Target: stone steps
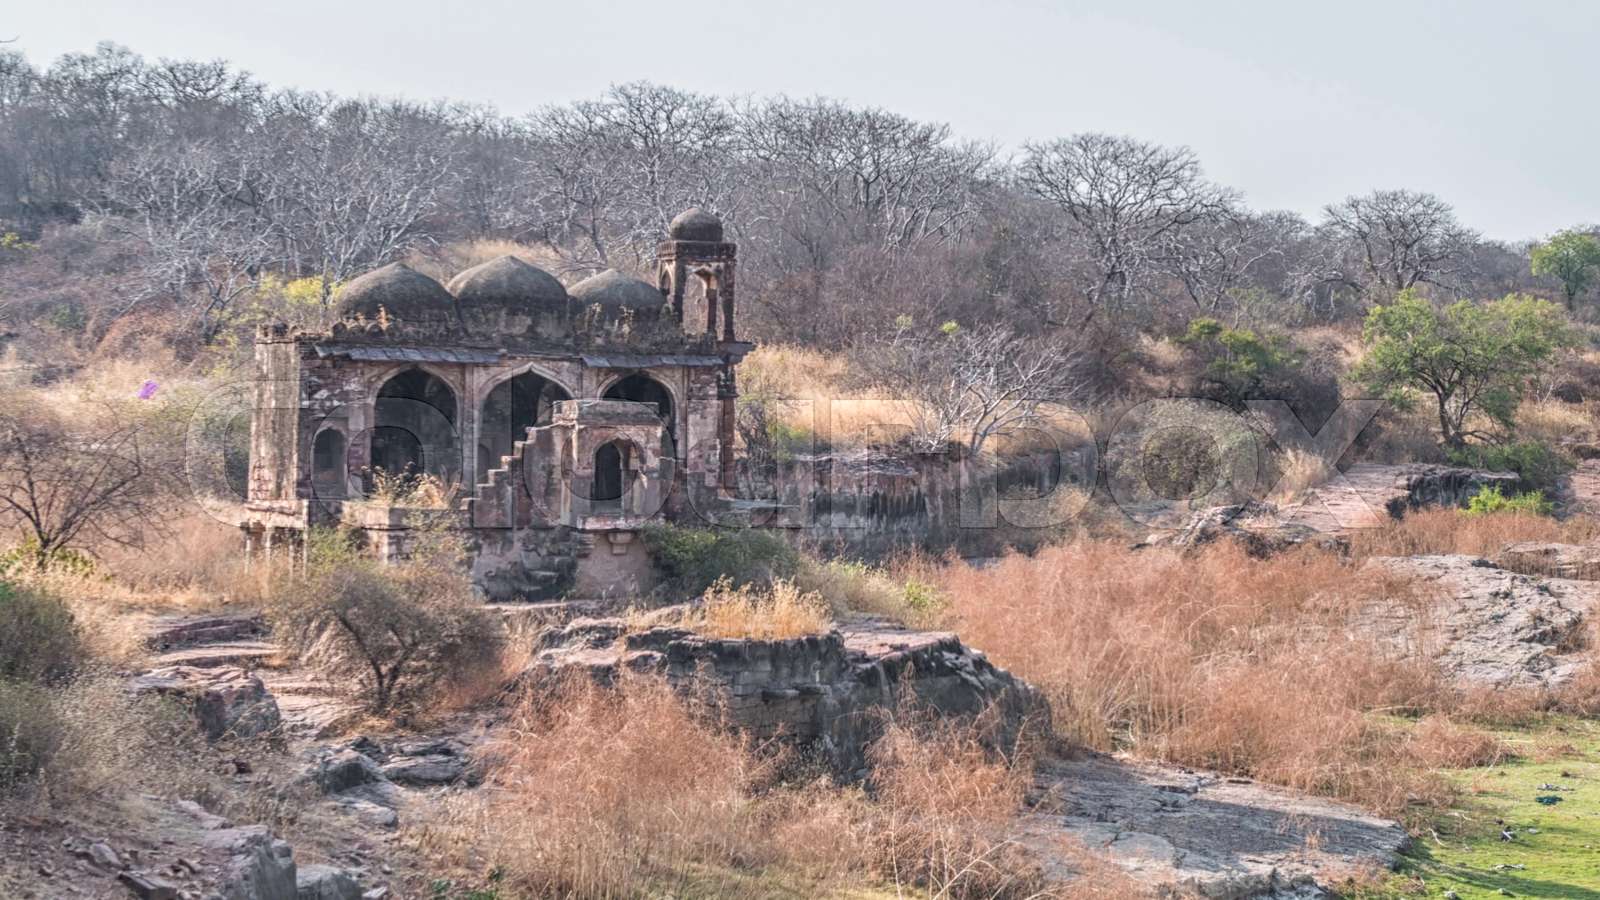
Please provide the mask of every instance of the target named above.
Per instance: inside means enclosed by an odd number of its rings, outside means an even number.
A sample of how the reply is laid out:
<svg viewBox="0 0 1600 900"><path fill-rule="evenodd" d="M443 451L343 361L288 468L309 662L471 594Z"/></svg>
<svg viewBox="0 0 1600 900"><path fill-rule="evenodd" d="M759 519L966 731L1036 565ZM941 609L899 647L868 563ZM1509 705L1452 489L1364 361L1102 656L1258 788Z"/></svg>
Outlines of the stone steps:
<svg viewBox="0 0 1600 900"><path fill-rule="evenodd" d="M155 667L176 666L188 666L198 668L218 668L228 666L236 666L247 669L256 668L280 655L280 649L274 644L263 641L239 641L198 645L170 651L157 655L151 662Z"/></svg>

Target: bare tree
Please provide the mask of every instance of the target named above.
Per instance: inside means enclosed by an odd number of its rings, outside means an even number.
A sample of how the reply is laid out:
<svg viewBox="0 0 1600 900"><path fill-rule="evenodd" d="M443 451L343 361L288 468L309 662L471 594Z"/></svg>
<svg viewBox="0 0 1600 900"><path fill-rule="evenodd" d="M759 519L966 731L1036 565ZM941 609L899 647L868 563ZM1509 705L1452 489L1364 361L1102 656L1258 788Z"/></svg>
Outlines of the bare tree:
<svg viewBox="0 0 1600 900"><path fill-rule="evenodd" d="M1241 291L1262 285L1290 252L1290 244L1305 228L1304 222L1292 213L1254 213L1232 203L1219 206L1188 227L1170 232L1160 252L1166 269L1175 277L1198 312L1205 315L1216 316L1238 305Z"/></svg>
<svg viewBox="0 0 1600 900"><path fill-rule="evenodd" d="M207 143L147 148L114 165L105 182L99 206L110 229L134 239L140 249L136 266L144 277L145 289L131 294L125 309L152 295L165 294L181 301L198 294L194 315L208 331L216 316L257 283L260 272L276 260L275 227L250 204L258 190L253 183L260 179L249 156Z"/></svg>
<svg viewBox="0 0 1600 900"><path fill-rule="evenodd" d="M1019 171L1018 182L1026 190L1057 205L1071 219L1085 240L1089 278L1082 288L1090 304L1091 316L1100 310L1122 308L1141 286L1144 278L1155 268L1164 248L1177 240L1178 232L1227 207L1231 194L1205 180L1198 161L1188 148L1168 148L1125 137L1090 133L1026 147Z"/></svg>
<svg viewBox="0 0 1600 900"><path fill-rule="evenodd" d="M163 464L144 425L118 415L114 409L102 408L91 418L75 419L46 405L13 398L0 412L0 519L20 532L36 566L45 567L63 551L94 539L134 547L159 526L159 515L165 495Z"/></svg>
<svg viewBox="0 0 1600 900"><path fill-rule="evenodd" d="M1386 295L1423 284L1453 287L1449 280L1458 273L1479 235L1458 222L1451 207L1434 195L1404 190L1381 190L1365 196L1354 196L1325 208L1327 219L1318 230L1340 253L1337 266L1323 276L1368 294L1375 288Z"/></svg>
<svg viewBox="0 0 1600 900"><path fill-rule="evenodd" d="M964 433L967 454L977 455L991 437L1007 435L1038 420L1043 404L1070 402L1080 394L1084 383L1076 371L1078 353L1046 339L1026 337L998 324L968 330L949 323L933 331L904 326L886 341L860 353L858 365L868 383L893 398L912 422L912 439L922 450L941 451Z"/></svg>

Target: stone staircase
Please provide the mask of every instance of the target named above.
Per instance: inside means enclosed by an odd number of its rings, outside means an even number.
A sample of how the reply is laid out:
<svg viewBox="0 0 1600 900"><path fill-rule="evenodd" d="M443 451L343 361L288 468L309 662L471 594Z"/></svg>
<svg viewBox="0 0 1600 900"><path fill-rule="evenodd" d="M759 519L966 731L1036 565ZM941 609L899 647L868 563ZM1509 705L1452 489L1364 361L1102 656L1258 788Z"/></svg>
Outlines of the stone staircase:
<svg viewBox="0 0 1600 900"><path fill-rule="evenodd" d="M236 667L247 670L256 668L275 657L280 650L266 638L269 629L260 614L241 615L165 616L153 620L145 645L155 653L151 661L154 667L185 666L197 668Z"/></svg>

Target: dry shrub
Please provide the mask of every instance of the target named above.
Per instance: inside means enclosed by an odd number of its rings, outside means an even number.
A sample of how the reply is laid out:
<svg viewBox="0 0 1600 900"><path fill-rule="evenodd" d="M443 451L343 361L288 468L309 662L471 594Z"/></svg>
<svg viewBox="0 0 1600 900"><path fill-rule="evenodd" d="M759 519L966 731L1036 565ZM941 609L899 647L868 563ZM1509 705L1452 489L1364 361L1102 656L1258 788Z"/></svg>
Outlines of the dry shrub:
<svg viewBox="0 0 1600 900"><path fill-rule="evenodd" d="M1527 399L1519 406L1516 416L1518 438L1553 445L1575 440L1594 441L1600 436L1596 423L1595 409L1588 404L1565 403L1554 397L1537 400Z"/></svg>
<svg viewBox="0 0 1600 900"><path fill-rule="evenodd" d="M830 895L873 882L932 897L1132 897L1134 891L1104 892L1105 886L1125 884L1080 848L1063 847L1081 870L1097 873L1069 891L1041 884L1038 867L1011 834L1031 776L1025 764L1013 766L984 750L973 726L922 718L891 725L871 753L875 767L870 790L802 776L789 754L718 727L711 714L659 680L627 677L611 689L578 678L522 696L499 739L487 746L485 788L444 798L416 832L420 846L446 874L470 881L497 871L499 889L524 897Z"/></svg>
<svg viewBox="0 0 1600 900"><path fill-rule="evenodd" d="M269 610L279 641L302 658L359 686L363 700L375 714L387 714L401 706L407 711L436 704L438 697L429 695L438 686L477 680L499 670L505 637L503 621L475 595L462 555L464 548L448 534L420 532L409 560L387 566L355 550L342 533L312 532L305 570L287 578L274 592Z"/></svg>
<svg viewBox="0 0 1600 900"><path fill-rule="evenodd" d="M703 879L716 880L716 868L758 868L778 860L780 832L770 831L764 813L769 806L753 797L753 789L771 773L741 738L720 732L701 720L663 683L638 679L612 692L577 680L548 693L530 693L513 714L505 737L488 748L486 789L448 801L423 829L423 846L443 862L470 872L499 869L507 886L526 896L616 897L661 892ZM851 828L822 831L835 844L849 844ZM835 852L852 855L849 846L815 846L818 861ZM790 829L798 827L794 802L780 802Z"/></svg>
<svg viewBox="0 0 1600 900"><path fill-rule="evenodd" d="M824 633L832 626L827 603L816 593L803 591L791 581L776 580L767 589L748 584L736 588L726 579L721 579L706 591L702 605L687 617L697 631L714 637L782 640Z"/></svg>
<svg viewBox="0 0 1600 900"><path fill-rule="evenodd" d="M1292 503L1307 491L1326 482L1333 473L1328 464L1317 454L1297 448L1289 448L1278 457L1278 475L1270 501L1281 504Z"/></svg>
<svg viewBox="0 0 1600 900"><path fill-rule="evenodd" d="M1565 521L1542 516L1501 513L1467 516L1454 509L1428 509L1410 512L1400 520L1356 531L1352 540L1352 552L1356 557L1458 554L1493 557L1508 544L1523 541L1586 543L1600 534L1594 519L1579 516Z"/></svg>
<svg viewBox="0 0 1600 900"><path fill-rule="evenodd" d="M38 586L0 582L0 681L10 680L33 682L58 679L68 674L82 663L84 654L78 626L68 606L60 598Z"/></svg>
<svg viewBox="0 0 1600 900"><path fill-rule="evenodd" d="M942 585L952 600L952 625L1000 664L1041 687L1052 701L1054 720L1065 738L1100 750L1127 749L1144 755L1243 774L1400 813L1409 797L1440 798L1445 786L1395 763L1403 756L1400 734L1368 715L1371 710L1428 711L1449 703L1450 695L1429 666L1403 660L1393 645L1350 625L1356 612L1372 602L1426 603L1426 599L1405 595L1403 585L1361 574L1335 556L1307 550L1258 561L1232 544L1218 544L1195 556L1171 551L1133 551L1118 543L1081 541L1043 550L1033 559L1013 555L984 570L952 564Z"/></svg>
<svg viewBox="0 0 1600 900"><path fill-rule="evenodd" d="M919 885L935 897L1038 897L1046 885L1037 859L1010 835L1031 782L1031 766L998 758L980 740L980 730L966 723L915 716L890 725L871 749L872 783L876 804L873 836L879 872L890 883Z"/></svg>
<svg viewBox="0 0 1600 900"><path fill-rule="evenodd" d="M1431 715L1420 720L1405 738L1404 750L1414 763L1423 767L1457 769L1497 765L1511 755L1509 747L1495 735L1480 729L1461 725L1444 715Z"/></svg>

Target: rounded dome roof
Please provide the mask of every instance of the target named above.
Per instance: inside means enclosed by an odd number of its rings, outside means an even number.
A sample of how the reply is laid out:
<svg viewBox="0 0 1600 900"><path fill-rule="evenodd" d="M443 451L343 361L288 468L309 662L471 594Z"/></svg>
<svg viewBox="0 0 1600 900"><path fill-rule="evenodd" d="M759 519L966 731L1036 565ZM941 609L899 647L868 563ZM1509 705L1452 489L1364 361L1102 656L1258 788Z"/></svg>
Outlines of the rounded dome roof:
<svg viewBox="0 0 1600 900"><path fill-rule="evenodd" d="M365 273L346 284L340 292L337 310L342 317L361 316L370 319L377 318L380 306L390 316L398 320L421 321L456 317L456 300L445 288L433 279L398 262Z"/></svg>
<svg viewBox="0 0 1600 900"><path fill-rule="evenodd" d="M568 302L568 294L565 288L554 276L511 255L506 255L460 272L449 281L448 290L466 307L498 306L524 308L530 306L552 310L564 310Z"/></svg>
<svg viewBox="0 0 1600 900"><path fill-rule="evenodd" d="M647 283L627 276L612 268L577 283L568 292L573 299L583 306L597 304L608 309L620 309L657 310L665 305L666 299L657 288Z"/></svg>
<svg viewBox="0 0 1600 900"><path fill-rule="evenodd" d="M681 213L669 224L668 233L670 238L675 240L721 243L724 236L723 223L718 217L698 207L693 207Z"/></svg>

